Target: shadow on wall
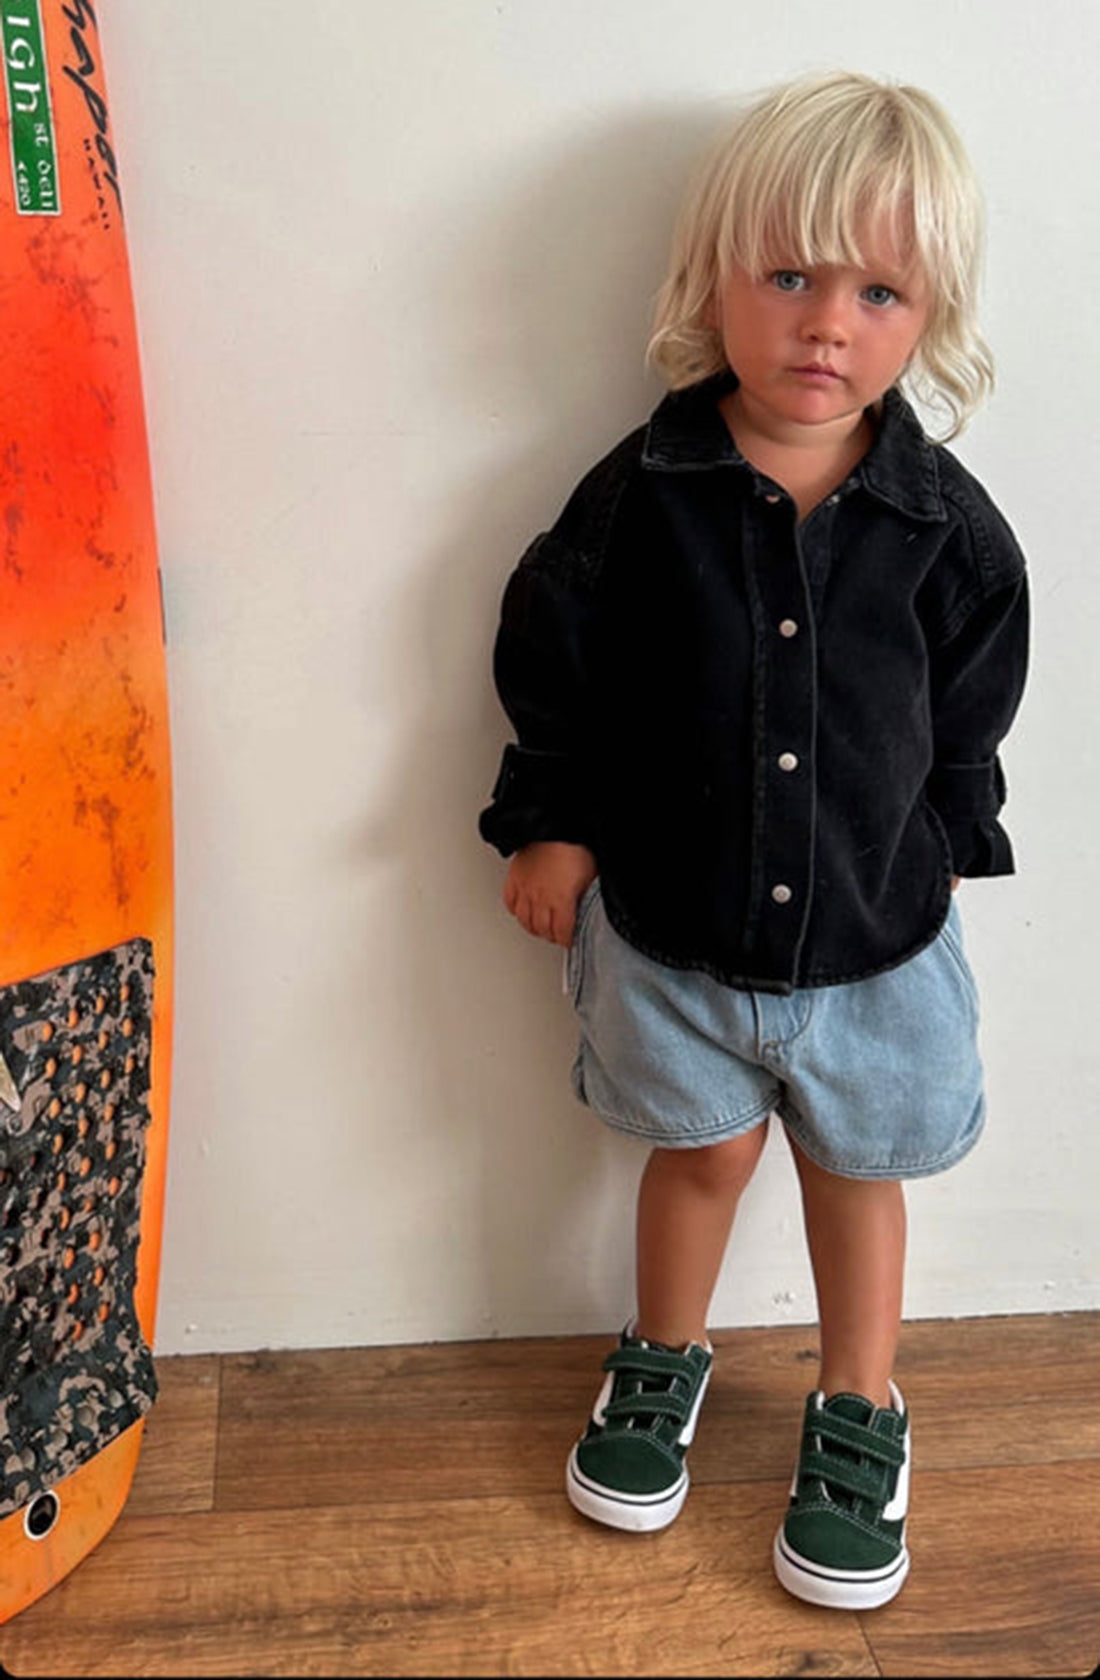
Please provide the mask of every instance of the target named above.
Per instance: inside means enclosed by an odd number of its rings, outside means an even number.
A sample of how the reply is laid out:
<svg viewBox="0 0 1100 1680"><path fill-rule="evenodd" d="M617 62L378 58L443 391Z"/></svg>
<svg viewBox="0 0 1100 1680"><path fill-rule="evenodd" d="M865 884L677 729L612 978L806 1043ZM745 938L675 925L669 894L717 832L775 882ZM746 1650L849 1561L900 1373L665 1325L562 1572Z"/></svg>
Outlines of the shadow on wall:
<svg viewBox="0 0 1100 1680"><path fill-rule="evenodd" d="M432 319L444 381L434 398L481 436L499 439L484 475L465 484L446 511L447 539L419 568L398 611L409 616L392 634L418 658L418 710L409 716L395 780L368 823L368 856L397 866L402 965L392 979L423 1023L422 1101L430 1104L434 1175L439 1183L480 1184L481 1277L466 1336L603 1328L632 1307L632 1199L645 1151L611 1135L574 1100L568 1083L576 1032L561 985L562 951L524 935L499 900L506 866L477 836L476 816L488 799L509 727L492 687L491 652L504 582L528 541L553 520L580 474L649 412L661 391L642 366L653 298L663 277L675 211L692 165L715 130L715 114L665 109L625 117L524 171L510 163L508 198L482 196L425 226L423 247L440 303ZM436 1234L469 1219L449 1200L434 1212ZM528 1310L532 1296L546 1303L536 1323Z"/></svg>

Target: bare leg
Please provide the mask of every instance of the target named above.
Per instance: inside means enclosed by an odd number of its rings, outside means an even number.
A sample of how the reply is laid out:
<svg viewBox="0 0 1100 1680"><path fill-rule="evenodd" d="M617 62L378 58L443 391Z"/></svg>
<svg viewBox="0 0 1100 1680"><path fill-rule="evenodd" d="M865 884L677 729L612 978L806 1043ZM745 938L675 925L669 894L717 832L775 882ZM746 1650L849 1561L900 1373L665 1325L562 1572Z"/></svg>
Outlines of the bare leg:
<svg viewBox="0 0 1100 1680"><path fill-rule="evenodd" d="M893 1180L858 1180L829 1173L810 1160L788 1136L801 1182L804 1216L817 1296L822 1352L819 1386L827 1396L840 1392L857 1392L881 1407L891 1404L887 1383L893 1371L901 1323L906 1236L906 1214L902 1184Z"/></svg>
<svg viewBox="0 0 1100 1680"><path fill-rule="evenodd" d="M679 1150L655 1149L649 1157L640 1185L637 1212L637 1335L677 1348L690 1341L705 1343L708 1310L739 1200L757 1165L767 1135L766 1122L748 1133L719 1144Z"/></svg>

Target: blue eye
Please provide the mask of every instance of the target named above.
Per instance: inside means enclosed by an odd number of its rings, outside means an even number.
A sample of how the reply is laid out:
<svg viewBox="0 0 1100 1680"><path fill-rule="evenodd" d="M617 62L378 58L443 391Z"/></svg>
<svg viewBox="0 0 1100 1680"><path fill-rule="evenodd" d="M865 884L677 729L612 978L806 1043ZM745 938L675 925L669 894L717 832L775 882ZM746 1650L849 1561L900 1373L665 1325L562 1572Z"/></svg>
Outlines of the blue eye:
<svg viewBox="0 0 1100 1680"><path fill-rule="evenodd" d="M870 302L877 307L883 307L897 301L897 294L890 287L879 284L869 286L865 290L865 295Z"/></svg>
<svg viewBox="0 0 1100 1680"><path fill-rule="evenodd" d="M806 282L805 276L798 271L790 270L778 270L771 277L772 284L780 291L791 293L799 291L805 286Z"/></svg>

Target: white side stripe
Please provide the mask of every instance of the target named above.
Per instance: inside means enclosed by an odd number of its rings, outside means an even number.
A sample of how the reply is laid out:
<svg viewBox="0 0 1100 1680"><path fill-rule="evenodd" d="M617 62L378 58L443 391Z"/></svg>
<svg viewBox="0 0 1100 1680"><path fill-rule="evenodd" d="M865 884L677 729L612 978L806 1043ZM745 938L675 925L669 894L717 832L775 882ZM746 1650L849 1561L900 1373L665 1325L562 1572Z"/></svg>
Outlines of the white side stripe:
<svg viewBox="0 0 1100 1680"><path fill-rule="evenodd" d="M689 1446L693 1440L701 1407L709 1382L713 1366L709 1366L700 1384L693 1407L685 1424L679 1436L679 1443L685 1447Z"/></svg>
<svg viewBox="0 0 1100 1680"><path fill-rule="evenodd" d="M605 1378L593 1409L592 1417L596 1425L603 1427L606 1420L606 1408L611 1398L614 1382L614 1372L609 1372Z"/></svg>
<svg viewBox="0 0 1100 1680"><path fill-rule="evenodd" d="M894 1495L883 1510L883 1519L892 1521L903 1520L907 1517L909 1496L911 1454L911 1430L907 1427L902 1443L906 1458L899 1470L897 1484ZM905 1410L903 1398L895 1384L891 1381L889 1385L892 1407L899 1414L903 1414Z"/></svg>

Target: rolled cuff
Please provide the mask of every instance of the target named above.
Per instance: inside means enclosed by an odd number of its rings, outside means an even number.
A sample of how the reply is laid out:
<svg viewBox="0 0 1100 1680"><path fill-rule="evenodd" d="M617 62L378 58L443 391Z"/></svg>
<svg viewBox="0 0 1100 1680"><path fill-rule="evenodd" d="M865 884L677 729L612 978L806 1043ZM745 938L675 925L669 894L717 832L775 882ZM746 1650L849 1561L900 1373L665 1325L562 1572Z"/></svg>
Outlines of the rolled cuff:
<svg viewBox="0 0 1100 1680"><path fill-rule="evenodd" d="M1011 844L1007 833L994 818L980 823L945 823L952 854L953 871L956 875L974 878L1012 874L1016 870Z"/></svg>
<svg viewBox="0 0 1100 1680"><path fill-rule="evenodd" d="M575 762L566 755L508 744L504 750L500 770L488 805L480 814L478 827L481 837L506 857L528 844L541 840L556 840L577 844L591 844L591 826L587 818Z"/></svg>
<svg viewBox="0 0 1100 1680"><path fill-rule="evenodd" d="M974 877L1010 874L1016 869L1009 837L997 819L1006 797L1006 784L1000 761L995 758L978 764L940 764L935 767L929 781L928 794L930 802L941 818L951 846L953 872L958 875Z"/></svg>

